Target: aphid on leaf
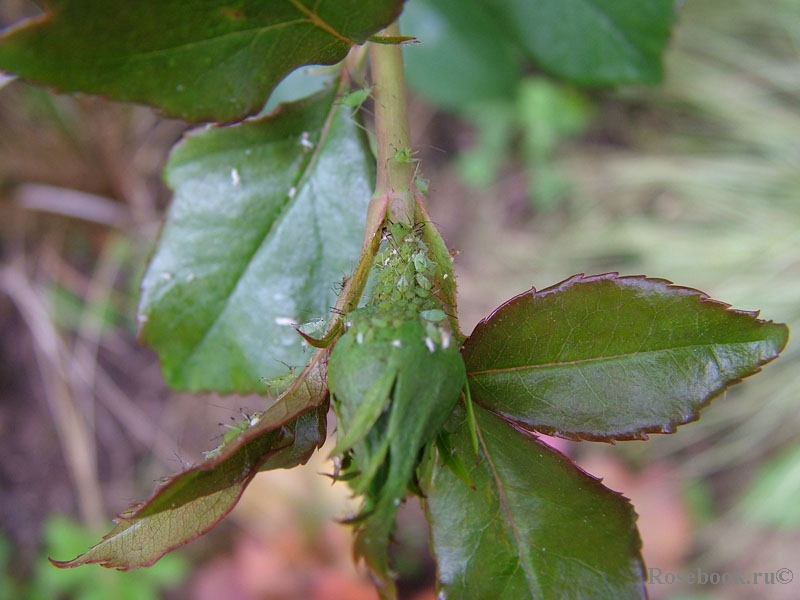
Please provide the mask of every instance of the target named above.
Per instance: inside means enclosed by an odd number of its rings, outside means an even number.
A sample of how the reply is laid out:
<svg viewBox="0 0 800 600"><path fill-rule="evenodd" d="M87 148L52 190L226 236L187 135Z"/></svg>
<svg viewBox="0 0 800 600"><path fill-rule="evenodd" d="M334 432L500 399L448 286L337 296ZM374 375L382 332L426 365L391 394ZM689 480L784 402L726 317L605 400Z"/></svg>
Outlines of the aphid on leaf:
<svg viewBox="0 0 800 600"><path fill-rule="evenodd" d="M281 363L288 369L288 373L269 379L263 377L259 380L264 384L264 391L269 395L279 396L288 389L297 376L295 367L290 366L285 363ZM302 331L300 328L298 331Z"/></svg>
<svg viewBox="0 0 800 600"><path fill-rule="evenodd" d="M236 422L233 425L219 424L227 429L223 435L221 443L214 449L203 453L206 459L210 459L218 455L226 445L233 441L250 428L258 424L261 417L261 413L248 414L242 410L244 420Z"/></svg>

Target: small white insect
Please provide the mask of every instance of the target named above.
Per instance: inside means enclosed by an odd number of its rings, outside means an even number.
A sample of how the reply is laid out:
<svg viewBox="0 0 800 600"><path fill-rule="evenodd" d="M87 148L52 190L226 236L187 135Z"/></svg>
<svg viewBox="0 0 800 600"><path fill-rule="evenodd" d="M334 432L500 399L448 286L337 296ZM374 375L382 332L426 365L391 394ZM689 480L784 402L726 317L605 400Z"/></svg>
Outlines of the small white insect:
<svg viewBox="0 0 800 600"><path fill-rule="evenodd" d="M449 331L445 330L444 328L440 328L439 330L441 338L441 344L443 349L449 348L451 340L451 336Z"/></svg>
<svg viewBox="0 0 800 600"><path fill-rule="evenodd" d="M241 184L241 180L240 175L238 169L232 167L231 172L231 179L233 187L237 187Z"/></svg>
<svg viewBox="0 0 800 600"><path fill-rule="evenodd" d="M302 132L300 139L300 143L304 149L309 150L313 148L314 146L313 142L309 139L310 137L309 132Z"/></svg>

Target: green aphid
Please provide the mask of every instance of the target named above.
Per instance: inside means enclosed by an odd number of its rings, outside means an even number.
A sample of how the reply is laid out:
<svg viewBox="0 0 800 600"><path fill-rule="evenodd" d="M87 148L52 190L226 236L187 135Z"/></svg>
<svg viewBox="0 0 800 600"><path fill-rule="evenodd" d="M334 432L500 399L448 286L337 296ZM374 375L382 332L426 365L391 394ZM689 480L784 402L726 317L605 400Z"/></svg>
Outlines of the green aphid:
<svg viewBox="0 0 800 600"><path fill-rule="evenodd" d="M398 310L410 318L421 310L437 308L438 303L431 291L439 274L436 262L432 259L428 246L422 238L422 224L411 227L403 223L389 223L383 229L383 245L375 260L376 280L372 298L368 305L381 306L388 310Z"/></svg>
<svg viewBox="0 0 800 600"><path fill-rule="evenodd" d="M415 152L408 148L395 149L394 160L400 163L410 163L419 161L414 156Z"/></svg>
<svg viewBox="0 0 800 600"><path fill-rule="evenodd" d="M393 239L399 244L405 237L412 234L413 228L401 222L395 223L390 223L389 230Z"/></svg>
<svg viewBox="0 0 800 600"><path fill-rule="evenodd" d="M426 291L431 289L432 287L431 281L426 276L421 273L417 273L415 276L415 280L418 286Z"/></svg>
<svg viewBox="0 0 800 600"><path fill-rule="evenodd" d="M414 254L412 258L415 270L419 273L425 274L429 274L433 268L433 264L428 258L426 251L420 250Z"/></svg>
<svg viewBox="0 0 800 600"><path fill-rule="evenodd" d="M446 317L446 313L440 309L432 309L420 311L420 317L425 320L430 322L437 323L444 321Z"/></svg>
<svg viewBox="0 0 800 600"><path fill-rule="evenodd" d="M212 458L218 455L226 445L232 442L251 427L257 425L261 417L261 413L255 413L251 415L244 413L245 419L237 422L232 425L224 425L228 428L223 435L221 444L214 449L203 453L206 459Z"/></svg>
<svg viewBox="0 0 800 600"><path fill-rule="evenodd" d="M369 98L372 90L370 86L366 86L362 88L349 93L341 97L340 102L343 105L356 109L360 108L363 103Z"/></svg>
<svg viewBox="0 0 800 600"><path fill-rule="evenodd" d="M270 379L261 379L264 386L264 390L268 395L279 396L289 388L296 378L297 376L293 369L290 369L290 372Z"/></svg>

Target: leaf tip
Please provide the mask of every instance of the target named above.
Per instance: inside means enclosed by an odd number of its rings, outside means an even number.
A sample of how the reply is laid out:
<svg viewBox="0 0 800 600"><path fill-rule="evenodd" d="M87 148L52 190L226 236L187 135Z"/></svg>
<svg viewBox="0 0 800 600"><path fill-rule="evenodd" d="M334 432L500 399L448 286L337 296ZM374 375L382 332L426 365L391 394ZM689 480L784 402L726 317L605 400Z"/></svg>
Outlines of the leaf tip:
<svg viewBox="0 0 800 600"><path fill-rule="evenodd" d="M73 568L80 565L85 564L79 560L81 556L80 554L79 556L71 560L65 561L56 560L51 557L47 557L47 560L55 567L61 569Z"/></svg>

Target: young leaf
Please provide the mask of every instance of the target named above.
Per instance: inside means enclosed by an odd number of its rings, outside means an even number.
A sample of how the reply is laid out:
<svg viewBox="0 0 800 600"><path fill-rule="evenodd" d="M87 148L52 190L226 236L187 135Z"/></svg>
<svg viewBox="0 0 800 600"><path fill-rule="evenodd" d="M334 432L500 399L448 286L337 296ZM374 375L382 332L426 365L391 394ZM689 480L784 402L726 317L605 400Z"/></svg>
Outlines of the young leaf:
<svg viewBox="0 0 800 600"><path fill-rule="evenodd" d="M424 326L416 319L374 330L360 342L362 329L355 326L340 338L331 354L329 383L337 413L338 440L337 452L353 448L353 464L360 474L349 482L355 493L365 496L354 546L355 555L364 557L387 597L393 597L388 551L396 513L412 481L420 453L437 435L458 400L465 378L464 364L456 345L429 347Z"/></svg>
<svg viewBox="0 0 800 600"><path fill-rule="evenodd" d="M350 463L345 472L353 492L364 499L360 514L352 521L358 526L354 547L356 556L363 556L378 582L382 597L394 598L396 594L390 568L388 549L398 508L409 489L418 489L415 474L420 456L436 437L458 401L466 379L465 366L442 304L432 291L433 283L443 280L443 267L450 267L450 257L446 255L446 265L439 264L425 234L427 220L420 220L414 227L387 221L384 227L382 249L374 258L375 272L371 296L365 307L348 313L345 318L348 328L333 348L328 366L330 391L337 416L337 445L332 454L344 453L343 461Z"/></svg>
<svg viewBox="0 0 800 600"><path fill-rule="evenodd" d="M359 44L397 18L404 0L375 0L359 3L357 9L347 0L330 0L324 3L295 0L248 1L229 3L207 0L145 0L114 2L99 0L50 0L45 3L49 10L44 16L24 23L0 39L0 69L60 90L101 94L115 100L148 104L161 109L165 114L195 121L234 121L258 112L277 83L291 71L305 64L333 64L343 59L352 45Z"/></svg>
<svg viewBox="0 0 800 600"><path fill-rule="evenodd" d="M426 506L431 528L432 549L437 561L442 598L514 600L549 598L568 599L586 598L615 600L645 598L643 562L640 555L641 543L635 523L637 515L627 500L578 468L568 459L531 435L522 433L486 410L475 408L481 456L475 461L468 426L462 412L459 423L450 438L453 450L463 458L475 487L468 486L448 467L437 460L425 489Z"/></svg>
<svg viewBox="0 0 800 600"><path fill-rule="evenodd" d="M94 563L123 570L149 566L166 553L207 532L232 510L246 487L258 471L282 468L290 468L307 461L315 449L324 443L326 434L327 398L326 372L327 350L322 350L275 405L263 413L257 425L253 426L234 442L224 446L214 457L168 480L145 503L132 506L118 517L116 526L96 545L82 555L70 561L51 561L54 565L64 568Z"/></svg>
<svg viewBox="0 0 800 600"><path fill-rule="evenodd" d="M374 180L374 160L348 109L339 105L332 90L280 108L268 117L225 128L206 129L189 135L173 152L166 169L166 180L176 191L159 244L143 280L140 307L140 338L159 352L165 378L173 388L249 392L260 379L282 375L283 364L306 364L301 338L293 325L326 314L337 298L333 283L351 270L359 254L366 210Z"/></svg>
<svg viewBox="0 0 800 600"><path fill-rule="evenodd" d="M648 432L671 433L676 426L697 419L701 408L729 386L759 371L761 366L777 357L788 340L787 326L759 320L754 313L735 311L698 291L672 285L669 281L639 277L619 277L613 273L589 277L579 275L539 292L534 289L509 300L476 326L463 348L473 398L476 403L524 427L569 438L606 440L645 439Z"/></svg>

